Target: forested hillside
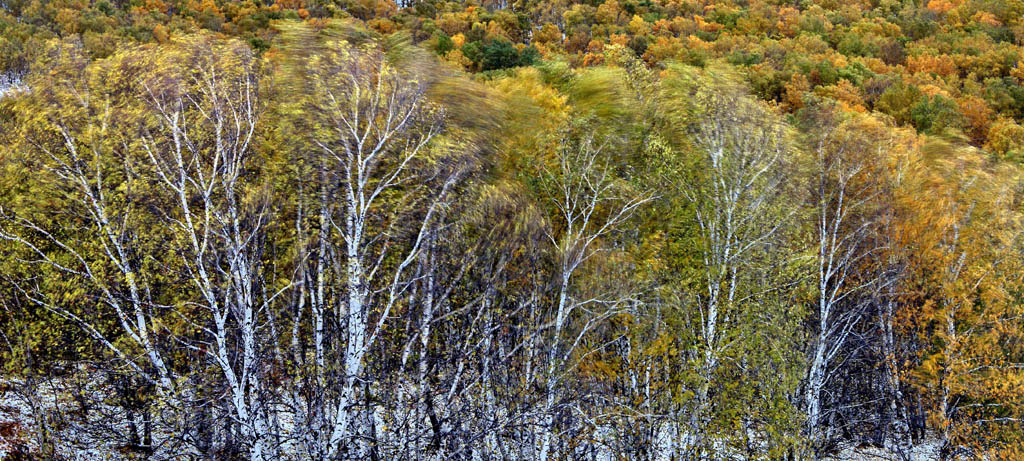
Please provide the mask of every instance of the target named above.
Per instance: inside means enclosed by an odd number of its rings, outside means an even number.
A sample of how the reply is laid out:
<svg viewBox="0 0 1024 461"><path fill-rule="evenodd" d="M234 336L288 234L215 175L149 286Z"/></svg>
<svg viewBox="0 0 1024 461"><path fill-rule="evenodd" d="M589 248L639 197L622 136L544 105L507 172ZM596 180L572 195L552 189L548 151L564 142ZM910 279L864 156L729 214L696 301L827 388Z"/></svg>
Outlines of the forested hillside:
<svg viewBox="0 0 1024 461"><path fill-rule="evenodd" d="M1024 2L999 0L907 2L622 1L421 2L333 1L0 0L0 459L513 460L864 459L1024 459L1024 277L1021 166L1024 159Z"/></svg>

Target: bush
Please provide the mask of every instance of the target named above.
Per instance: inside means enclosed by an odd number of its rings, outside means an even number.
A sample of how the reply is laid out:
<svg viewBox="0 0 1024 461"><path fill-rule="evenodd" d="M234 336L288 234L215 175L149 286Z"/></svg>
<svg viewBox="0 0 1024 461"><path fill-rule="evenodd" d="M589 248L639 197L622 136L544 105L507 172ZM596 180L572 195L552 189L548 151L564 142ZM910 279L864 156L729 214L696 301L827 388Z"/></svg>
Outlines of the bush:
<svg viewBox="0 0 1024 461"><path fill-rule="evenodd" d="M489 71L516 67L534 65L539 59L539 53L537 49L531 46L520 51L510 42L502 40L479 41L466 43L461 49L462 53L481 71Z"/></svg>
<svg viewBox="0 0 1024 461"><path fill-rule="evenodd" d="M940 134L948 128L963 128L963 119L955 102L948 98L938 95L928 98L923 98L911 109L910 113L914 126L920 132L932 134Z"/></svg>
<svg viewBox="0 0 1024 461"><path fill-rule="evenodd" d="M887 88L878 99L875 108L880 111L893 117L898 124L910 124L913 120L911 110L923 96L922 92L915 86L902 84L895 84Z"/></svg>
<svg viewBox="0 0 1024 461"><path fill-rule="evenodd" d="M448 35L441 31L436 31L434 35L435 41L435 52L440 55L445 55L454 48L454 43Z"/></svg>
<svg viewBox="0 0 1024 461"><path fill-rule="evenodd" d="M519 66L519 52L510 42L495 40L484 44L482 48L482 59L481 66L482 70L495 70Z"/></svg>

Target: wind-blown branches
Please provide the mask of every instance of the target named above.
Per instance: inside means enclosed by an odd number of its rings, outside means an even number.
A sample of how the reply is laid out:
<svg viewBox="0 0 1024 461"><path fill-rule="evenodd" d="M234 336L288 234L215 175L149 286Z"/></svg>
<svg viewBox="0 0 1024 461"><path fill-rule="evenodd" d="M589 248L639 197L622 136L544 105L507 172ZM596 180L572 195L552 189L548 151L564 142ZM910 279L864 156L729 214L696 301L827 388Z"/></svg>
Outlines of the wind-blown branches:
<svg viewBox="0 0 1024 461"><path fill-rule="evenodd" d="M41 457L89 447L146 459L643 459L827 457L853 443L869 443L903 456L931 434L943 438L945 456L1013 457L1020 438L1021 363L1019 170L975 150L914 134L872 114L850 114L805 94L792 117L752 98L739 77L723 66L649 68L629 47L609 47L605 66L579 71L557 63L467 78L400 33L381 38L346 21L276 22L277 40L259 55L243 43L207 36L177 37L159 46L125 47L102 59L87 59L73 39L54 43L20 91L0 99L0 350L15 390L29 407Z"/></svg>

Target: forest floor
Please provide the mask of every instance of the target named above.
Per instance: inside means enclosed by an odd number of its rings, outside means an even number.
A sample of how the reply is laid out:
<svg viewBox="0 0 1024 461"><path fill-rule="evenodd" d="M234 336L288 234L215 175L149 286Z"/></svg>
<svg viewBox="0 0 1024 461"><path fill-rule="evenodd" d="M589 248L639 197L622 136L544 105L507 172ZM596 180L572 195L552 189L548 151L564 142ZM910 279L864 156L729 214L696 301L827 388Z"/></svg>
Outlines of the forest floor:
<svg viewBox="0 0 1024 461"><path fill-rule="evenodd" d="M0 461L15 460L45 460L53 459L81 461L115 460L123 459L115 446L83 437L74 444L56 443L54 454L46 455L40 452L41 435L63 439L72 434L87 434L86 428L74 420L73 400L65 387L54 382L27 383L16 380L6 380L0 377ZM38 423L41 419L47 421L49 431L40 431Z"/></svg>
<svg viewBox="0 0 1024 461"><path fill-rule="evenodd" d="M0 380L0 461L17 454L28 454L37 452L38 448L31 434L30 422L32 419L30 407L10 389L11 385L6 381Z"/></svg>
<svg viewBox="0 0 1024 461"><path fill-rule="evenodd" d="M42 383L31 387L19 382L0 379L0 461L11 459L40 459L37 420L36 415L43 415L54 420L61 419L56 413L56 404L66 408L73 405L66 392L61 392L53 384ZM908 459L914 461L924 461L938 459L938 441L930 440L924 443L912 447L908 457L903 457L898 453L882 448L849 446L827 459L835 461L857 460L872 461L904 461ZM87 449L64 446L58 448L58 455L69 460L121 459L115 446L102 447L93 445Z"/></svg>
<svg viewBox="0 0 1024 461"><path fill-rule="evenodd" d="M845 448L839 453L826 459L833 461L861 460L866 461L903 461L907 460L916 461L927 461L939 459L939 453L940 443L936 440L932 439L912 447L906 457L901 456L900 454L885 448L877 447L864 447L850 446Z"/></svg>

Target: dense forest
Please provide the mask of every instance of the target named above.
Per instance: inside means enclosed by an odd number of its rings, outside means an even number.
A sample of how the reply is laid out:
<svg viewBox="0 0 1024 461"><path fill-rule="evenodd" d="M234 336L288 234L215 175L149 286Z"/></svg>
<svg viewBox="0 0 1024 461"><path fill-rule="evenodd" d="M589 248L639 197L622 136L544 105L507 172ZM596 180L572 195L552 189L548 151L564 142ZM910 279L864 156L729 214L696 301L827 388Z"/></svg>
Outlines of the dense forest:
<svg viewBox="0 0 1024 461"><path fill-rule="evenodd" d="M0 0L0 460L357 460L1024 459L1024 175L1024 2L1017 0L852 1L702 0L473 0Z"/></svg>

